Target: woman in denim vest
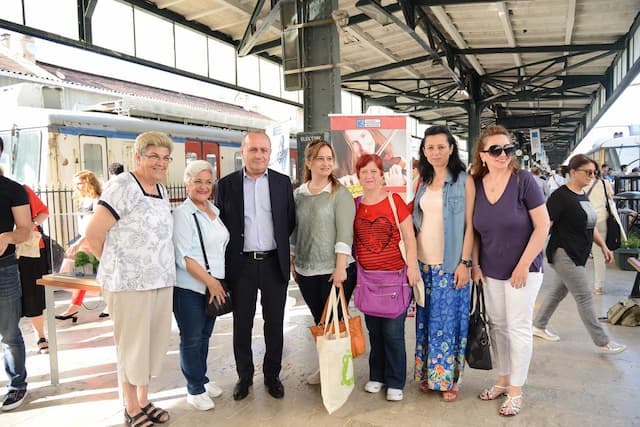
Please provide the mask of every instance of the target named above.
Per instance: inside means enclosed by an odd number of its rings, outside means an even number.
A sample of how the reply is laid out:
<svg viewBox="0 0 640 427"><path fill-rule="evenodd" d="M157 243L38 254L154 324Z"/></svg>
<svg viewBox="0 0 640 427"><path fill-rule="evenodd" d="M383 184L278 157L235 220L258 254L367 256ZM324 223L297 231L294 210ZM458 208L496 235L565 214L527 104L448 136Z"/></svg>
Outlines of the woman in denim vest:
<svg viewBox="0 0 640 427"><path fill-rule="evenodd" d="M465 167L459 157L456 141L447 126L432 126L426 130L420 148L420 180L413 208L413 222L417 231L418 259L423 282L425 298L424 307L417 306L416 325L415 381L420 382L421 391L440 390L445 401L452 401L457 398L459 382L463 371L468 327L470 290L469 283L473 241L473 232L471 219L473 204L473 183L467 185L470 180L464 171Z"/></svg>

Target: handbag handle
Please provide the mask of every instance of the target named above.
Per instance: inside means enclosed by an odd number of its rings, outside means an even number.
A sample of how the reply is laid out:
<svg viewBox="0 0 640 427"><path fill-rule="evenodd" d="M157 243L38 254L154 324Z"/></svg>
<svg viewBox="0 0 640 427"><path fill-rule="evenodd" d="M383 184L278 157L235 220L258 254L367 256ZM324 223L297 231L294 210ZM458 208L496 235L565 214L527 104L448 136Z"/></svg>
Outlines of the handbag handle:
<svg viewBox="0 0 640 427"><path fill-rule="evenodd" d="M197 220L196 212L194 212L193 215L196 225L198 235L204 259L206 269L207 273L211 274L210 273L210 268L204 245L202 234L198 219Z"/></svg>
<svg viewBox="0 0 640 427"><path fill-rule="evenodd" d="M403 242L402 231L401 231L398 217L395 202L393 199L392 193L388 193L388 197L394 217L396 225L398 229L400 236L400 241Z"/></svg>
<svg viewBox="0 0 640 427"><path fill-rule="evenodd" d="M325 322L324 327L324 335L327 335L327 330L329 325L333 326L333 332L335 337L339 337L339 326L337 306L338 301L336 295L334 286L332 286L327 303L330 304L332 312L332 318L331 322Z"/></svg>
<svg viewBox="0 0 640 427"><path fill-rule="evenodd" d="M339 288L341 303L343 299L344 301L343 310L343 314L344 318L351 318L351 317L348 306L346 303L346 297L345 297L343 288ZM320 321L320 325L325 325L327 320L328 310L329 306L330 298L327 298Z"/></svg>

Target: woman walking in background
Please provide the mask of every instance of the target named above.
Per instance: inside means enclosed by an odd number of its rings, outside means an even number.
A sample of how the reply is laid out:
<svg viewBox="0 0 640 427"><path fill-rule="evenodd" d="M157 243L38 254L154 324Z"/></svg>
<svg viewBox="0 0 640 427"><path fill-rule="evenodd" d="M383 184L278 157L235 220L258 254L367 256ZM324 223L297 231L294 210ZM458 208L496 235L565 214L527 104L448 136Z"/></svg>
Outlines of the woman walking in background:
<svg viewBox="0 0 640 427"><path fill-rule="evenodd" d="M413 220L417 233L418 260L425 288L425 306L417 306L416 326L415 380L421 383L420 388L424 391L432 390L441 391L444 401L454 401L458 394L458 385L464 369L465 353L469 318L470 290L469 286L473 241L472 213L474 192L473 183L464 171L466 167L459 158L456 140L447 126L432 126L426 130L420 149L420 171L421 177L413 209Z"/></svg>
<svg viewBox="0 0 640 427"><path fill-rule="evenodd" d="M293 192L296 205L296 226L290 238L291 244L291 263L292 273L300 288L301 293L313 316L316 326L320 321L322 312L332 286L343 286L347 304L355 287L356 268L351 255L351 249L353 242L353 225L355 214L355 203L351 194L337 179L333 174L335 155L332 147L327 141L317 140L306 146L303 176L304 183ZM306 381L310 384L320 384L320 373L317 369Z"/></svg>
<svg viewBox="0 0 640 427"><path fill-rule="evenodd" d="M597 214L584 192L584 188L589 184L595 173L595 166L592 160L584 155L576 155L569 160L569 181L550 196L547 202L547 206L552 223L551 234L546 251L548 261L556 272L555 279L548 286L549 290L539 310L534 323L533 335L551 341L559 341L559 336L547 329L548 322L562 300L571 292L578 308L578 312L594 343L605 353L621 353L626 347L611 340L596 317L591 288L591 281L587 275L585 265L594 244L598 245L605 261L609 264L613 258L612 252L607 248L606 243L596 228Z"/></svg>
<svg viewBox="0 0 640 427"><path fill-rule="evenodd" d="M620 220L613 197L613 190L609 180L601 178L599 168L596 162L592 161L595 172L595 179L585 188L587 196L593 208L595 209L597 217L596 228L600 236L604 239L607 235L607 220L610 210L613 214L621 233L622 239L625 240L626 236L623 228L620 224ZM591 252L593 254L594 272L594 287L593 291L594 295L602 295L604 292L604 287L606 271L606 262L602 250L594 240Z"/></svg>
<svg viewBox="0 0 640 427"><path fill-rule="evenodd" d="M69 247L65 253L65 259L61 267L61 272L69 272L73 270L73 265L76 254L80 251L89 251L86 241L85 235L87 226L93 215L102 192L101 185L96 175L92 172L87 170L83 170L75 174L73 178L74 190L74 197L78 204L78 236ZM72 319L75 324L81 306L83 302L86 291L82 290L76 290L72 292L71 303L63 313L54 317L60 320ZM108 316L107 314L101 313L100 317Z"/></svg>
<svg viewBox="0 0 640 427"><path fill-rule="evenodd" d="M472 174L476 188L473 224L478 236L474 258L473 279L484 283L487 310L498 378L494 386L481 392L479 396L481 400L492 400L506 394L507 398L500 407L499 413L504 416L513 416L520 412L523 400L522 388L526 381L532 353L532 319L535 301L543 279L542 267L543 261L542 249L549 229L549 220L543 193L530 173L519 169L519 163L514 157L516 148L508 131L503 126L489 126L481 134L475 147Z"/></svg>

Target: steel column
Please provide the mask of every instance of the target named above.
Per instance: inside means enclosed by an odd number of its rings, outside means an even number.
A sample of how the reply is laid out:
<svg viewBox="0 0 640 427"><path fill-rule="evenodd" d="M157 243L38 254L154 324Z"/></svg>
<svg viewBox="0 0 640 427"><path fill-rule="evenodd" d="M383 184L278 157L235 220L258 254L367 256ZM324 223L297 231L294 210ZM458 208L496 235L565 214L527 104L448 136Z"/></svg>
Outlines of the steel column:
<svg viewBox="0 0 640 427"><path fill-rule="evenodd" d="M340 61L340 42L337 29L334 24L319 26L311 26L304 29L304 67L334 65L333 67L316 71L308 71L304 73L304 132L310 132L329 131L329 113L341 113L341 80L338 65ZM332 18L332 12L338 8L338 0L310 0L304 2L304 8L305 22L310 22L328 19Z"/></svg>

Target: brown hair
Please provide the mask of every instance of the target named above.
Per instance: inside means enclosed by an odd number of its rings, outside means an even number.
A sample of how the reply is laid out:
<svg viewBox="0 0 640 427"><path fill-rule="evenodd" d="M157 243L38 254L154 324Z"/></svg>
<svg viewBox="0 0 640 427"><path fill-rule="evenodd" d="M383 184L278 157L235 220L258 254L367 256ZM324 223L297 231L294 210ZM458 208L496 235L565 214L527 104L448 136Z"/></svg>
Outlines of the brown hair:
<svg viewBox="0 0 640 427"><path fill-rule="evenodd" d="M311 162L317 157L320 149L324 147L328 147L331 151L334 161L334 166L336 159L336 155L334 150L331 144L326 141L322 140L315 140L306 146L304 153L303 176L303 182L309 182L312 178L312 174L306 163L307 161ZM332 185L331 193L335 192L339 185L339 182L335 176L333 172L329 175L329 179Z"/></svg>
<svg viewBox="0 0 640 427"><path fill-rule="evenodd" d="M87 184L83 188L83 193L76 189L74 189L74 198L79 199L85 197L89 197L93 199L100 198L102 189L101 185L97 177L93 172L87 170L83 170L76 173L72 178L77 179Z"/></svg>
<svg viewBox="0 0 640 427"><path fill-rule="evenodd" d="M586 164L592 163L596 164L595 163L592 159L587 156L583 154L577 154L570 158L568 165L568 169L571 170L576 170Z"/></svg>
<svg viewBox="0 0 640 427"><path fill-rule="evenodd" d="M492 125L485 128L480 135L477 140L473 150L473 159L471 171L471 175L478 178L482 178L490 172L480 157L481 151L485 149L486 139L493 136L500 135L504 135L511 141L512 137L508 130L504 127L500 125ZM515 156L513 156L509 165L513 174L521 167Z"/></svg>

